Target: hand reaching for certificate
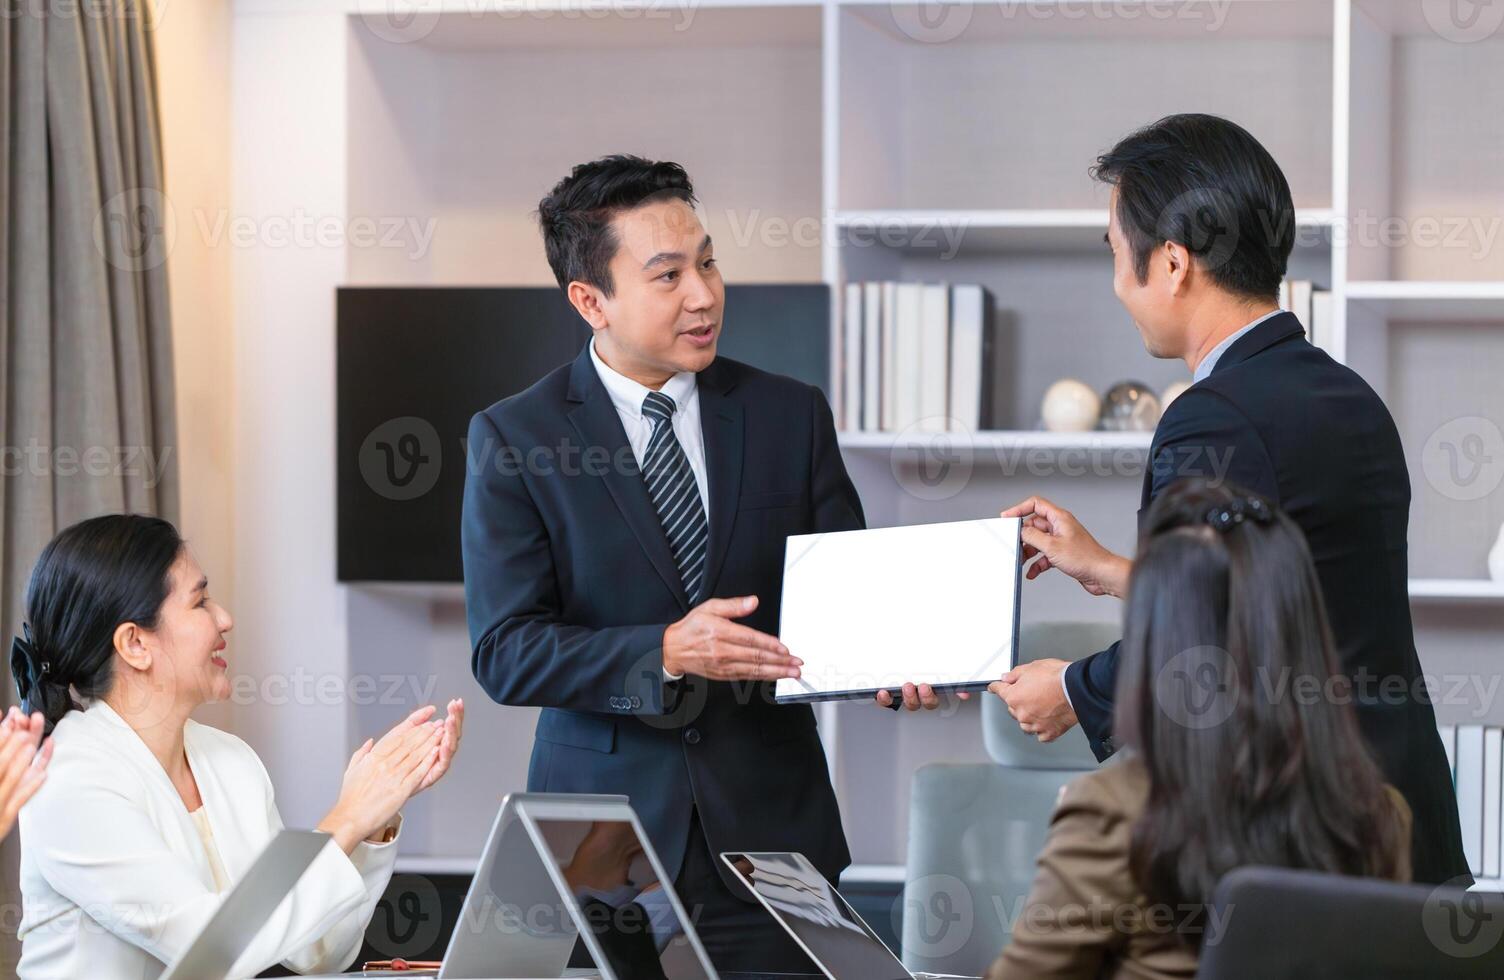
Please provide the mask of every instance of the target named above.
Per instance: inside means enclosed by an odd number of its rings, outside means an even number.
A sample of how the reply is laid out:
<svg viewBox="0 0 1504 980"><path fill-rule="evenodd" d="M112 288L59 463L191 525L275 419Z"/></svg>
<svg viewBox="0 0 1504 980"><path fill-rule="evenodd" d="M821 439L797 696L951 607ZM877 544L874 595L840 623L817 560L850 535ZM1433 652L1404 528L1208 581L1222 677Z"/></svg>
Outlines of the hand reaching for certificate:
<svg viewBox="0 0 1504 980"><path fill-rule="evenodd" d="M1050 568L1056 568L1075 579L1093 596L1110 595L1121 598L1126 595L1131 561L1108 550L1099 543L1072 514L1042 497L1034 496L1001 512L1002 518L1022 518L1023 562L1031 562L1024 576L1031 581Z"/></svg>
<svg viewBox="0 0 1504 980"><path fill-rule="evenodd" d="M672 675L693 674L715 680L774 680L786 677L797 679L802 663L775 637L732 621L752 614L759 604L756 595L731 598L713 598L699 604L681 620L666 628L663 639L663 668Z"/></svg>

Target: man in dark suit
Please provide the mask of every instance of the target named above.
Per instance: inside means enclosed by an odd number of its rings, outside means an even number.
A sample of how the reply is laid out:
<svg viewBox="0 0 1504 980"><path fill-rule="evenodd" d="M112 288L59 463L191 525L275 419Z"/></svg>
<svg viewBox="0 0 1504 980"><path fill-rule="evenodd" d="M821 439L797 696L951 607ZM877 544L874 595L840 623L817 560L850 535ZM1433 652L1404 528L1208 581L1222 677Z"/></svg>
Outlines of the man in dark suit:
<svg viewBox="0 0 1504 980"><path fill-rule="evenodd" d="M1114 259L1114 288L1154 356L1184 359L1195 382L1166 409L1154 435L1141 495L1141 517L1154 497L1181 478L1200 477L1243 485L1278 503L1303 530L1316 565L1343 674L1351 679L1351 688L1336 695L1352 699L1366 742L1390 782L1404 794L1414 814L1413 873L1418 881L1438 882L1467 874L1450 771L1414 645L1407 586L1408 473L1398 432L1384 404L1359 375L1307 341L1300 321L1276 304L1294 238L1294 209L1286 180L1273 159L1250 134L1229 121L1205 115L1170 116L1128 137L1097 161L1094 176L1113 185L1108 236ZM1024 665L991 686L1025 730L1047 742L1079 722L1099 760L1113 752L1113 708L1118 647L1072 662L1045 660ZM1069 512L1037 496L1002 513L1029 519L1023 532L1029 580L1053 566L1076 579L1092 594L1125 595L1132 561L1103 549Z"/></svg>
<svg viewBox="0 0 1504 980"><path fill-rule="evenodd" d="M559 283L594 335L580 355L523 392L477 414L470 425L462 533L467 608L475 677L500 704L540 706L527 788L536 791L628 794L715 963L723 970L807 971L808 960L724 870L717 854L725 849L803 851L833 883L850 860L812 709L773 702L772 681L797 674L801 662L776 639L785 539L787 535L861 528L862 508L839 455L830 408L819 390L715 355L725 293L710 240L695 213L691 181L677 164L617 156L578 166L541 201L539 213L548 259Z"/></svg>

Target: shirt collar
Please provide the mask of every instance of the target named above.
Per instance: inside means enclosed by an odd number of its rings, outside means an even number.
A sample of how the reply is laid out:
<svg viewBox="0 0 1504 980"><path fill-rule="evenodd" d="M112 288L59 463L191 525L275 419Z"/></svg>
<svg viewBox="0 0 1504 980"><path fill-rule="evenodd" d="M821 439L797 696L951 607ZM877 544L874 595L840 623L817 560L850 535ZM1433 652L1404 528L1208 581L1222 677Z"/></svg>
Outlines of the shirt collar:
<svg viewBox="0 0 1504 980"><path fill-rule="evenodd" d="M617 372L601 359L592 338L589 347L590 357L617 411L635 418L641 418L643 403L650 389L636 381ZM676 411L682 411L696 393L696 375L692 372L679 372L669 379L661 389L661 393L673 399L676 406Z"/></svg>
<svg viewBox="0 0 1504 980"><path fill-rule="evenodd" d="M1192 383L1197 383L1210 375L1219 359L1233 343L1260 324L1284 311L1280 308L1260 317L1227 337L1212 349L1198 365L1193 374Z"/></svg>

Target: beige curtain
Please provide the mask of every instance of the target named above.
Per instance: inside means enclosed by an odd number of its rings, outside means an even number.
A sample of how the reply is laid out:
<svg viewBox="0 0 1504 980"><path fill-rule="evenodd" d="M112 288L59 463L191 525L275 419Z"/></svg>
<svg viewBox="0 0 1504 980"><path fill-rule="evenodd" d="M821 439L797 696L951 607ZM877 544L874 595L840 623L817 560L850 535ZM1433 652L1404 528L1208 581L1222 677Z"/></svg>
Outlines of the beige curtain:
<svg viewBox="0 0 1504 980"><path fill-rule="evenodd" d="M4 451L0 498L0 635L7 672L9 640L20 628L25 578L42 547L57 530L91 515L122 511L153 513L175 520L178 508L172 363L165 268L174 222L164 191L148 6L135 0L0 0L0 226L0 442ZM15 833L0 845L0 975L13 975L19 908ZM15 700L14 685L6 675L3 699Z"/></svg>

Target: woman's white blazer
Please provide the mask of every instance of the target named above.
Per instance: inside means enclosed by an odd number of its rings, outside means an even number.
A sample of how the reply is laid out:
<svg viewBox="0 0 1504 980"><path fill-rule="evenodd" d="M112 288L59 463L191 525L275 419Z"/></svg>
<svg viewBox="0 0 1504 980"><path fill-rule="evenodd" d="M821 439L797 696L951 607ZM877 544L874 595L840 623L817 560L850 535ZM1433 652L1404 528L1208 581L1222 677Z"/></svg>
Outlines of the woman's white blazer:
<svg viewBox="0 0 1504 980"><path fill-rule="evenodd" d="M54 729L54 754L44 786L20 814L22 911L20 977L24 980L76 980L83 977L151 980L184 951L220 903L200 833L164 768L125 721L102 700L65 715ZM393 870L397 843L360 844L349 857L331 839L287 898L263 926L235 969L235 976L252 976L279 962L300 973L337 972L349 966ZM185 730L185 747L224 870L233 886L282 825L268 775L255 752L236 736L189 720ZM330 773L331 800L339 773Z"/></svg>

